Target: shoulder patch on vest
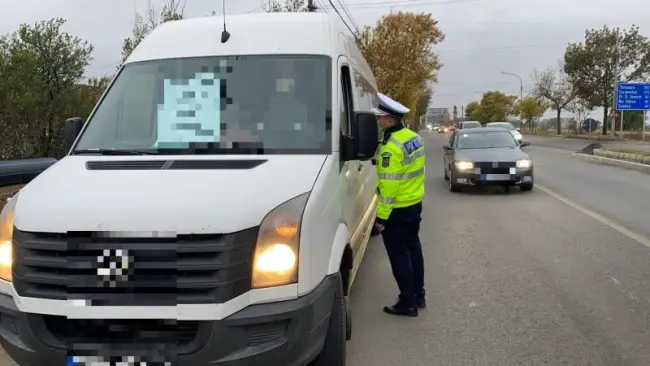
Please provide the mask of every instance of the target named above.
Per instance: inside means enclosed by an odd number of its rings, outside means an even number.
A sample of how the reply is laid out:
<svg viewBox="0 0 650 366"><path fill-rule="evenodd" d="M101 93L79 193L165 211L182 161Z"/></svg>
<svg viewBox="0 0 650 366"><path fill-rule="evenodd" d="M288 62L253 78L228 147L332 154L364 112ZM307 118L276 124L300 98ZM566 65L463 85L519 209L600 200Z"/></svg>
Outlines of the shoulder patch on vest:
<svg viewBox="0 0 650 366"><path fill-rule="evenodd" d="M381 153L381 155L382 167L385 168L389 167L390 163L390 160L392 156L392 154L388 152L383 152L385 153Z"/></svg>

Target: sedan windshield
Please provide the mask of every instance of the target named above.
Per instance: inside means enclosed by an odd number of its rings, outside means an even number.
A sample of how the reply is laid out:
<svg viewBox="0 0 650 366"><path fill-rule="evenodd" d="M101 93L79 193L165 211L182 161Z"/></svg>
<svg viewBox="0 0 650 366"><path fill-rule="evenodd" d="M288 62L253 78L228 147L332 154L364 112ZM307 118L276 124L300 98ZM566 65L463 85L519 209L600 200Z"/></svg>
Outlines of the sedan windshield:
<svg viewBox="0 0 650 366"><path fill-rule="evenodd" d="M480 128L481 126L482 125L478 122L466 122L462 125L464 129L473 128Z"/></svg>
<svg viewBox="0 0 650 366"><path fill-rule="evenodd" d="M303 154L326 153L331 151L331 113L330 60L325 56L233 56L172 59L139 62L125 66L91 117L75 148L76 153L111 150L128 152L135 151L169 155L192 154Z"/></svg>
<svg viewBox="0 0 650 366"><path fill-rule="evenodd" d="M517 143L509 132L505 131L492 131L494 132L476 133L462 133L458 135L457 149L477 149L500 148L513 148L517 147Z"/></svg>
<svg viewBox="0 0 650 366"><path fill-rule="evenodd" d="M488 127L495 127L504 128L510 130L516 130L516 128L510 123L489 123L485 126Z"/></svg>

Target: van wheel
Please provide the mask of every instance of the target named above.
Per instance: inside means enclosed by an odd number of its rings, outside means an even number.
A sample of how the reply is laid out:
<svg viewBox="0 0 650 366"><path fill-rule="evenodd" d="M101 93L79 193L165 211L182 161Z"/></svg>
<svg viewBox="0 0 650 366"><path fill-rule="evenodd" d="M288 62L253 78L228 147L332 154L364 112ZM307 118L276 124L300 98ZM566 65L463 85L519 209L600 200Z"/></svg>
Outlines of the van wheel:
<svg viewBox="0 0 650 366"><path fill-rule="evenodd" d="M346 366L346 334L347 314L345 297L343 293L342 279L340 273L337 276L337 286L335 293L333 305L331 310L329 326L323 348L314 361L309 366Z"/></svg>
<svg viewBox="0 0 650 366"><path fill-rule="evenodd" d="M352 336L352 320L351 313L349 296L345 297L346 318L346 339L347 341L351 340Z"/></svg>

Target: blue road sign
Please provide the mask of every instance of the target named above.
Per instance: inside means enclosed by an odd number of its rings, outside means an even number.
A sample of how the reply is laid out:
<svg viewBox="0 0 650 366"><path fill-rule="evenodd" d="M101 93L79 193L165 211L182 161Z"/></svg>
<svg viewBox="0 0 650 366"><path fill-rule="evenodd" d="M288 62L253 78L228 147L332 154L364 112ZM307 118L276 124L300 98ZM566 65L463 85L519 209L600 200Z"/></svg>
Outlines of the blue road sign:
<svg viewBox="0 0 650 366"><path fill-rule="evenodd" d="M650 110L650 83L617 83L615 93L615 109L619 111L643 111Z"/></svg>

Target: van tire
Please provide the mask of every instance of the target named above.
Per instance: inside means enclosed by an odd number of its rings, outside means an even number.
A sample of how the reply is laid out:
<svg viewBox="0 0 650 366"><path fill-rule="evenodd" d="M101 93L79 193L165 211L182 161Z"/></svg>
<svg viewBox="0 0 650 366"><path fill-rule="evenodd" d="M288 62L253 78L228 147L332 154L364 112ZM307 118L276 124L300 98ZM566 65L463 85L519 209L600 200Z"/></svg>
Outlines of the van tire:
<svg viewBox="0 0 650 366"><path fill-rule="evenodd" d="M352 320L351 313L349 296L345 297L346 318L346 340L349 341L352 339Z"/></svg>
<svg viewBox="0 0 650 366"><path fill-rule="evenodd" d="M339 272L336 276L336 286L333 305L331 310L328 330L323 347L321 351L309 366L346 366L346 334L347 314L345 297L343 291L343 287L341 274Z"/></svg>

